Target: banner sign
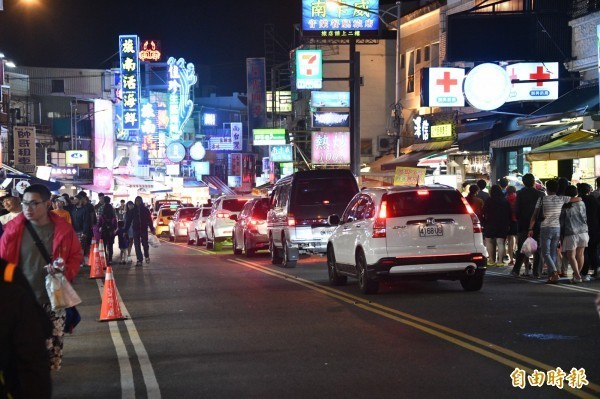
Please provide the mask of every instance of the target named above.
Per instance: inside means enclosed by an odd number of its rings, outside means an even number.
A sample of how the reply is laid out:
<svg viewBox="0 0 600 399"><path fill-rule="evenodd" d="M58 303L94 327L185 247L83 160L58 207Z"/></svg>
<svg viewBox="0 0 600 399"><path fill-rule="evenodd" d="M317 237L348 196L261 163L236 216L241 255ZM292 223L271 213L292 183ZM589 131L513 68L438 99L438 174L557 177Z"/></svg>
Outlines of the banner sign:
<svg viewBox="0 0 600 399"><path fill-rule="evenodd" d="M323 75L322 70L322 50L297 50L295 54L296 56L296 89L322 89L322 79Z"/></svg>
<svg viewBox="0 0 600 399"><path fill-rule="evenodd" d="M169 78L168 82L169 102L168 108L169 120L169 125L168 134L172 140L178 140L183 134L183 128L193 112L194 104L190 97L190 89L197 81L194 64L185 62L184 58L175 59L174 57L170 57L167 62L169 69Z"/></svg>
<svg viewBox="0 0 600 399"><path fill-rule="evenodd" d="M139 106L140 96L140 87L139 60L138 56L139 46L139 39L137 35L120 35L119 40L120 65L122 104L122 120L124 129L139 129L139 118L140 110Z"/></svg>
<svg viewBox="0 0 600 399"><path fill-rule="evenodd" d="M377 37L379 28L379 0L364 0L326 1L302 0L302 28L304 37L340 38L363 37Z"/></svg>
<svg viewBox="0 0 600 399"><path fill-rule="evenodd" d="M247 88L248 129L251 131L256 128L260 128L266 126L266 88L265 65L265 58L246 58Z"/></svg>
<svg viewBox="0 0 600 399"><path fill-rule="evenodd" d="M313 127L350 127L350 112L323 112L317 111L312 113L312 123Z"/></svg>
<svg viewBox="0 0 600 399"><path fill-rule="evenodd" d="M242 150L243 138L243 126L242 122L232 122L230 125L231 133L231 137L232 149L235 151L240 151Z"/></svg>
<svg viewBox="0 0 600 399"><path fill-rule="evenodd" d="M394 178L394 184L399 186L423 184L425 183L426 168L399 167L398 167L396 167Z"/></svg>
<svg viewBox="0 0 600 399"><path fill-rule="evenodd" d="M555 100L558 98L559 90L558 80L550 82L546 82L546 80L559 78L559 71L558 62L532 62L530 63L519 63L506 66L506 70L512 82L509 98L506 102L525 101L534 101ZM523 83L515 82L515 80L525 81L538 80L535 82L527 82Z"/></svg>
<svg viewBox="0 0 600 399"><path fill-rule="evenodd" d="M289 162L293 161L293 147L290 143L289 145L275 145L269 146L269 158L271 162Z"/></svg>
<svg viewBox="0 0 600 399"><path fill-rule="evenodd" d="M321 108L330 107L335 107L344 108L350 106L350 92L334 92L312 91L311 94L311 102L310 100L311 107Z"/></svg>
<svg viewBox="0 0 600 399"><path fill-rule="evenodd" d="M292 91L276 91L274 100L276 113L285 113L292 112ZM267 112L273 112L273 96L271 91L266 91L266 108Z"/></svg>
<svg viewBox="0 0 600 399"><path fill-rule="evenodd" d="M350 132L312 132L312 152L311 161L313 164L324 165L331 165L350 164Z"/></svg>
<svg viewBox="0 0 600 399"><path fill-rule="evenodd" d="M35 171L36 159L36 129L32 126L13 126L14 148L14 157L17 168L29 173Z"/></svg>
<svg viewBox="0 0 600 399"><path fill-rule="evenodd" d="M286 140L285 129L253 129L253 145L257 146L260 145L273 145L286 144Z"/></svg>
<svg viewBox="0 0 600 399"><path fill-rule="evenodd" d="M111 170L102 168L93 168L93 185L99 188L107 191L111 189L113 181L113 174Z"/></svg>
<svg viewBox="0 0 600 399"><path fill-rule="evenodd" d="M114 146L115 142L114 137L113 108L111 100L95 99L94 102L94 162L94 167L107 168L112 168L114 161ZM139 119L139 111L138 116Z"/></svg>

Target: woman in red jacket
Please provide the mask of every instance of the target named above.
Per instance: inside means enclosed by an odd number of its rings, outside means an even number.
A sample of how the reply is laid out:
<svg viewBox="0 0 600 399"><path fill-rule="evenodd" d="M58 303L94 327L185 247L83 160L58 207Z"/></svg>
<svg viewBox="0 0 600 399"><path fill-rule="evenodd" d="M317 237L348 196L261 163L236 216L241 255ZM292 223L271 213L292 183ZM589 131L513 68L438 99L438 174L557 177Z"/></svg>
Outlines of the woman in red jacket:
<svg viewBox="0 0 600 399"><path fill-rule="evenodd" d="M49 264L41 250L36 244L36 240L26 227L26 223L30 223L37 236L51 258L54 265L64 265L64 275L71 282L78 273L82 259L81 246L73 228L62 218L54 213L50 212L50 192L44 185L34 184L25 190L22 203L23 213L4 226L4 233L0 240L0 257L18 265L25 275L35 294L37 301L44 307L54 326L50 352L51 369L57 370L61 367L64 327L66 313L64 309L52 310L45 286L45 279L47 272L55 269L45 267Z"/></svg>

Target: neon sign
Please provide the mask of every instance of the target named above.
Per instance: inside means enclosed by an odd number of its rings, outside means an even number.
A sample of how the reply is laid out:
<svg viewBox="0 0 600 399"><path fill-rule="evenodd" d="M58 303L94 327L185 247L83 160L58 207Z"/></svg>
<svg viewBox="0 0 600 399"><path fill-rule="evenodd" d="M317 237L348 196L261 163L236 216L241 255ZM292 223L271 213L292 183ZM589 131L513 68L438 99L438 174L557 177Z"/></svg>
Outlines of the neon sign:
<svg viewBox="0 0 600 399"><path fill-rule="evenodd" d="M135 35L121 35L119 38L119 45L120 61L122 104L122 121L124 129L139 129L139 116L140 110L139 106L140 94L139 59L137 55L139 48L139 38Z"/></svg>
<svg viewBox="0 0 600 399"><path fill-rule="evenodd" d="M191 63L186 63L182 57L177 60L173 57L170 57L167 62L169 69L169 79L168 83L169 99L169 122L168 133L171 139L176 140L182 136L184 125L189 119L193 110L193 102L190 98L190 87L197 82L197 78L194 65Z"/></svg>
<svg viewBox="0 0 600 399"><path fill-rule="evenodd" d="M161 57L160 47L158 41L151 40L147 40L142 44L142 48L139 52L139 59L142 61L159 61Z"/></svg>

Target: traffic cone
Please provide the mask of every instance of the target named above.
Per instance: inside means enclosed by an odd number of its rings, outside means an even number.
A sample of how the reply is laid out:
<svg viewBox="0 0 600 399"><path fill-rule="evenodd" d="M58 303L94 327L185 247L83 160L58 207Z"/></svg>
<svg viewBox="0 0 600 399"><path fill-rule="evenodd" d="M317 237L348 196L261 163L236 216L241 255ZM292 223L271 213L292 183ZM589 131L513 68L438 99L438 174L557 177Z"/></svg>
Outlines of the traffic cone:
<svg viewBox="0 0 600 399"><path fill-rule="evenodd" d="M103 271L106 270L107 266L107 264L104 249L103 251L100 247L98 250L99 254L100 264L99 268L100 267ZM102 247L102 244L101 245Z"/></svg>
<svg viewBox="0 0 600 399"><path fill-rule="evenodd" d="M94 238L92 241L88 257L88 262L91 269L92 270L93 270L95 266L96 260L95 252L97 251L97 246Z"/></svg>
<svg viewBox="0 0 600 399"><path fill-rule="evenodd" d="M107 269L102 298L102 303L101 307L100 318L98 321L107 321L124 320L125 318L122 314L119 302L117 289L114 281L111 267L109 266Z"/></svg>
<svg viewBox="0 0 600 399"><path fill-rule="evenodd" d="M90 279L103 278L105 277L104 268L103 270L101 257L98 246L96 246L93 253L91 257L92 259L90 263L91 264L90 271Z"/></svg>
<svg viewBox="0 0 600 399"><path fill-rule="evenodd" d="M105 249L104 244L102 239L99 240L98 248L100 253L104 253L105 251Z"/></svg>
<svg viewBox="0 0 600 399"><path fill-rule="evenodd" d="M91 243L90 252L88 253L92 254L94 253L94 249L97 247L96 243L95 238L92 238ZM92 260L90 260L90 267L92 264ZM93 256L92 257L93 259Z"/></svg>

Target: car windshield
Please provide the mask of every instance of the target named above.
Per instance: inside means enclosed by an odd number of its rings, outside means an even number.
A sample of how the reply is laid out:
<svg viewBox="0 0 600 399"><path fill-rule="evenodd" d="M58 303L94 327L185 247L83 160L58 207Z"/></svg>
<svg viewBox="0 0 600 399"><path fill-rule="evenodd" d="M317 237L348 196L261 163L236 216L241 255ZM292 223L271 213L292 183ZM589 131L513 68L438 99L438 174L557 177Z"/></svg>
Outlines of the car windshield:
<svg viewBox="0 0 600 399"><path fill-rule="evenodd" d="M201 215L203 217L207 217L209 216L211 212L211 208L204 208L203 210L202 208Z"/></svg>
<svg viewBox="0 0 600 399"><path fill-rule="evenodd" d="M335 180L329 179L313 179L309 180L300 180L297 184L297 190L295 194L295 203L302 206L321 204L347 204L356 193L354 182L349 179L339 179Z"/></svg>
<svg viewBox="0 0 600 399"><path fill-rule="evenodd" d="M173 216L176 211L176 209L165 209L161 210L161 216L165 217L166 216Z"/></svg>
<svg viewBox="0 0 600 399"><path fill-rule="evenodd" d="M182 208L178 211L180 212L179 215L180 218L191 218L195 213L197 209L198 208Z"/></svg>
<svg viewBox="0 0 600 399"><path fill-rule="evenodd" d="M253 210L252 217L257 218L255 219L265 220L267 217L267 213L269 209L269 200L265 198L265 199L260 200L255 206Z"/></svg>
<svg viewBox="0 0 600 399"><path fill-rule="evenodd" d="M461 194L456 191L444 190L422 190L390 194L386 197L388 217L402 217L420 215L443 214L467 214L468 212L461 198Z"/></svg>
<svg viewBox="0 0 600 399"><path fill-rule="evenodd" d="M226 210L232 212L240 212L245 204L248 200L249 199L229 199L227 200L223 200L222 210Z"/></svg>

